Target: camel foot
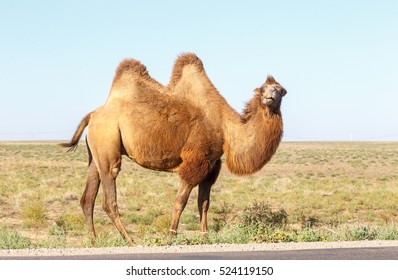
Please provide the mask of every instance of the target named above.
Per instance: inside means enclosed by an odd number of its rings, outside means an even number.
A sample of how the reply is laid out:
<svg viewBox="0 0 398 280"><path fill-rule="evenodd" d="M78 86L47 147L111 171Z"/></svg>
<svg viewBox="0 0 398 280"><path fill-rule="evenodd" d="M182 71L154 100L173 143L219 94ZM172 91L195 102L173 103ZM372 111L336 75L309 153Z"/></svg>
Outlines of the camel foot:
<svg viewBox="0 0 398 280"><path fill-rule="evenodd" d="M134 247L138 246L137 245L131 238L128 238L126 241L128 242L129 246Z"/></svg>

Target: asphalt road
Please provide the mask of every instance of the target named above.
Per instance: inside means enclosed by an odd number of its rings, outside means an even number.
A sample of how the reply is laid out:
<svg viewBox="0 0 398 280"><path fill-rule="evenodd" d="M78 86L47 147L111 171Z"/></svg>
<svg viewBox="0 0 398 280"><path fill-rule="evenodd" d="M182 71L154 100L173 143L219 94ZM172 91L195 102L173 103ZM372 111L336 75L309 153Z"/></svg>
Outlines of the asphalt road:
<svg viewBox="0 0 398 280"><path fill-rule="evenodd" d="M287 250L273 251L257 251L223 252L195 252L173 253L146 253L142 254L136 253L113 253L86 255L49 256L0 256L0 259L29 260L119 260L207 260L398 260L398 247L367 247L363 248L348 248L326 249Z"/></svg>

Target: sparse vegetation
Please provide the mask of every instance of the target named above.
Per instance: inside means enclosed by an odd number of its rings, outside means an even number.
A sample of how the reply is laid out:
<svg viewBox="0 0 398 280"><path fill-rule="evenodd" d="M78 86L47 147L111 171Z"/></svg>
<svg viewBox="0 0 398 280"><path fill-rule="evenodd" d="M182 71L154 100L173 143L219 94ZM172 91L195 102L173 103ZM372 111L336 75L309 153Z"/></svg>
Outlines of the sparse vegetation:
<svg viewBox="0 0 398 280"><path fill-rule="evenodd" d="M40 199L37 199L33 198L33 199L26 200L24 201L22 206L21 207L21 215L23 222L23 226L30 228L33 228L37 230L43 226L47 225L47 218L46 209L43 203Z"/></svg>
<svg viewBox="0 0 398 280"><path fill-rule="evenodd" d="M170 213L179 182L175 174L145 170L128 160L124 160L122 171L118 178L118 200L119 210L129 232L138 244L149 245L268 242L327 241L377 239L391 240L398 239L398 143L282 143L271 162L256 174L248 177L233 176L223 167L219 179L212 189L212 198L209 214L209 233L203 236L199 231L199 216L197 210L197 190L193 191L182 217L178 237L169 237L168 232L171 218ZM99 237L93 246L87 233L79 202L85 183L87 160L85 147L82 143L75 153L67 153L52 143L0 143L0 249L47 247L69 247L122 246L126 245L101 207L102 199L101 190L96 202L94 220Z"/></svg>
<svg viewBox="0 0 398 280"><path fill-rule="evenodd" d="M18 249L29 248L31 245L30 239L21 235L18 231L3 227L0 227L0 249Z"/></svg>

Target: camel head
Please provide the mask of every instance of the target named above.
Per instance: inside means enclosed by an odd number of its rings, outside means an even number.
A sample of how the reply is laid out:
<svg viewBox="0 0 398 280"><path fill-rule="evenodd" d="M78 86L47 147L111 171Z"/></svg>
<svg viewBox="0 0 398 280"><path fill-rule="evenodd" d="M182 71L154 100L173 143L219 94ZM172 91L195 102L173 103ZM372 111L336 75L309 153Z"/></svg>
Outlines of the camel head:
<svg viewBox="0 0 398 280"><path fill-rule="evenodd" d="M280 109L282 98L284 96L288 93L287 92L272 76L268 76L265 83L259 88L256 88L254 91L260 98L262 106L267 107L273 112L275 113L279 111Z"/></svg>

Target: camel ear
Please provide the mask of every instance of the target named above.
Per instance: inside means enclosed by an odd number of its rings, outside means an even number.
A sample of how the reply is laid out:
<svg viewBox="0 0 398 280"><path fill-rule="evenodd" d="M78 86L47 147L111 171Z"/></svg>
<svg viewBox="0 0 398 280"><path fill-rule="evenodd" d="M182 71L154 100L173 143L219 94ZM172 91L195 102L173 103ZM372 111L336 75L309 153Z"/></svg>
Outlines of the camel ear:
<svg viewBox="0 0 398 280"><path fill-rule="evenodd" d="M272 75L268 75L266 81L267 84L271 84L276 83L276 82L273 76Z"/></svg>
<svg viewBox="0 0 398 280"><path fill-rule="evenodd" d="M261 89L259 88L257 88L252 91L256 94L254 95L261 96Z"/></svg>

